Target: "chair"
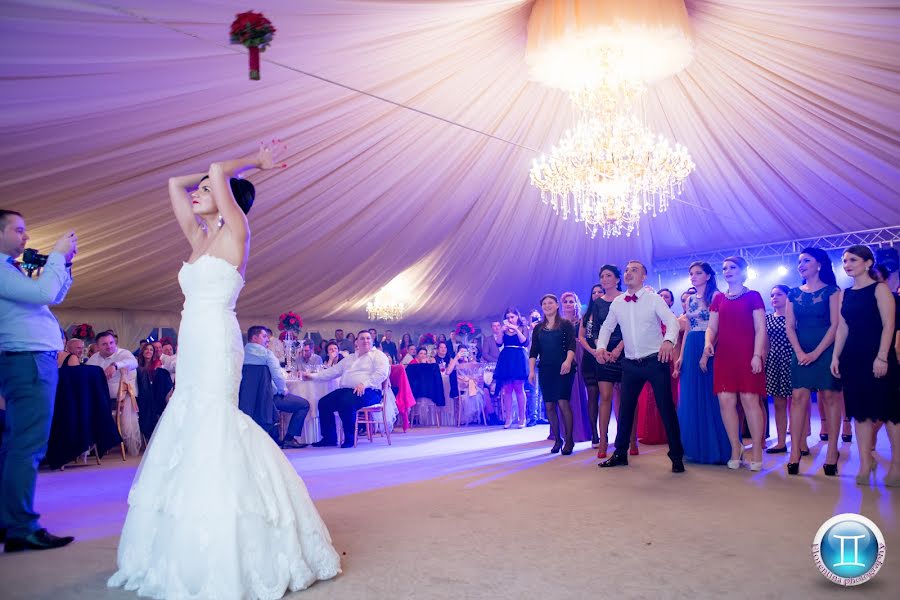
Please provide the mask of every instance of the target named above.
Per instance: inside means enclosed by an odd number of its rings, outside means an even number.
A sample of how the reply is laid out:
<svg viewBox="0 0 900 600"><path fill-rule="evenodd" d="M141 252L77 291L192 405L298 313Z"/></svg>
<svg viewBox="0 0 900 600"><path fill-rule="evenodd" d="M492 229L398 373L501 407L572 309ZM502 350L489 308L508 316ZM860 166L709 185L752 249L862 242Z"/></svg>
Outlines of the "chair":
<svg viewBox="0 0 900 600"><path fill-rule="evenodd" d="M385 402L386 392L389 385L389 378L382 383L382 399L381 403L360 408L356 414L356 425L354 428L354 446L355 448L358 440L358 426L362 424L366 425L366 435L371 444L373 441L372 430L374 425L381 423L383 426L383 434L386 438L389 446L391 445L390 434L387 423ZM379 411L381 417L380 421L377 420Z"/></svg>
<svg viewBox="0 0 900 600"><path fill-rule="evenodd" d="M270 373L267 365L249 365L245 364L242 368L242 377L239 390L239 409L246 414L274 439L278 432L280 419L277 415L274 403L274 390Z"/></svg>
<svg viewBox="0 0 900 600"><path fill-rule="evenodd" d="M471 381L477 389L477 384L474 378L466 377L459 377L460 389L460 394L456 397L457 407L457 427L461 427L462 423L463 410L464 404L469 397L480 397L476 388L476 394L469 394L473 387L470 383ZM480 413L484 424L487 425L486 416L484 408L484 401L482 397L479 402ZM462 389L466 389L466 394L462 394Z"/></svg>

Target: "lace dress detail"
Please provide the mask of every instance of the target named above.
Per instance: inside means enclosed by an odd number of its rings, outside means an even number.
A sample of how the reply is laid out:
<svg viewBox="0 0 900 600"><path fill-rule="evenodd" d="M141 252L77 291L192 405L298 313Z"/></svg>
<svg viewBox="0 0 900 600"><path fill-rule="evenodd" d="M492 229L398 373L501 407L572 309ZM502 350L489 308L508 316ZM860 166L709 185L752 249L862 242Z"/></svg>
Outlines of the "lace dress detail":
<svg viewBox="0 0 900 600"><path fill-rule="evenodd" d="M154 432L128 496L129 507L118 550L118 569L107 585L136 591L140 595L163 599L274 599L340 573L340 559L302 480L272 439L237 407L243 352L241 333L233 308L244 282L237 270L225 260L205 255L192 264L185 263L178 275L185 299L179 338L178 385Z"/></svg>

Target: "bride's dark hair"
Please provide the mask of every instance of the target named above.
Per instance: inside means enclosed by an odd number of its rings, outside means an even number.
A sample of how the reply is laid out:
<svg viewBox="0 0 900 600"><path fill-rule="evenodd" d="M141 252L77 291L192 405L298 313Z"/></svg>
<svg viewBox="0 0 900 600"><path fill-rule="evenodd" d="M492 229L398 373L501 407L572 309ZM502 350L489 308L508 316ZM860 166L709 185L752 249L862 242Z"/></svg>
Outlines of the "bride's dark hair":
<svg viewBox="0 0 900 600"><path fill-rule="evenodd" d="M245 214L248 214L253 204L255 197L255 188L252 183L244 179L230 178L229 182L234 199ZM202 178L201 182L209 178L208 175Z"/></svg>

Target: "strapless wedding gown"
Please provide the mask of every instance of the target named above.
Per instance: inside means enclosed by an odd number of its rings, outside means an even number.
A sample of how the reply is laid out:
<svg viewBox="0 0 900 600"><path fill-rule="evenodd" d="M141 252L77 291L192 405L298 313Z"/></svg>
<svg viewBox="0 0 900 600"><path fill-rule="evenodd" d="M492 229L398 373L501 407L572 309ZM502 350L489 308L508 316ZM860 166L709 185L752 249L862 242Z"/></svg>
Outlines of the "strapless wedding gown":
<svg viewBox="0 0 900 600"><path fill-rule="evenodd" d="M243 360L242 337L234 311L235 302L245 282L234 266L222 259L203 254L195 263L185 263L178 276L185 298L179 335L178 386L155 429L128 496L129 508L118 548L118 571L109 579L108 586L125 588L157 599L275 599L340 574L340 559L302 480L271 438L237 407Z"/></svg>

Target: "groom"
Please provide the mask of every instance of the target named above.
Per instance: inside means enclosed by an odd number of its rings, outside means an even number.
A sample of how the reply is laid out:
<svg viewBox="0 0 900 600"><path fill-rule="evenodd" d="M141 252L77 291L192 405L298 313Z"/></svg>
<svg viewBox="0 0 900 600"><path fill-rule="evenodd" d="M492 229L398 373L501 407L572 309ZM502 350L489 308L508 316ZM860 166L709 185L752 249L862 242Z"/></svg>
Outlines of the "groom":
<svg viewBox="0 0 900 600"><path fill-rule="evenodd" d="M649 381L663 421L669 445L668 455L672 462L672 471L676 473L684 472L683 453L676 410L672 399L671 380L668 362L673 359L673 348L679 329L675 316L660 296L644 287L647 271L645 266L637 261L630 261L626 266L624 277L627 292L613 299L608 315L600 329L596 348L605 349L616 326L620 326L624 342L624 352L621 397L614 454L598 466L605 468L628 465L627 455L638 397L645 384ZM605 360L612 360L609 351L600 350ZM667 334L661 334L663 323Z"/></svg>

